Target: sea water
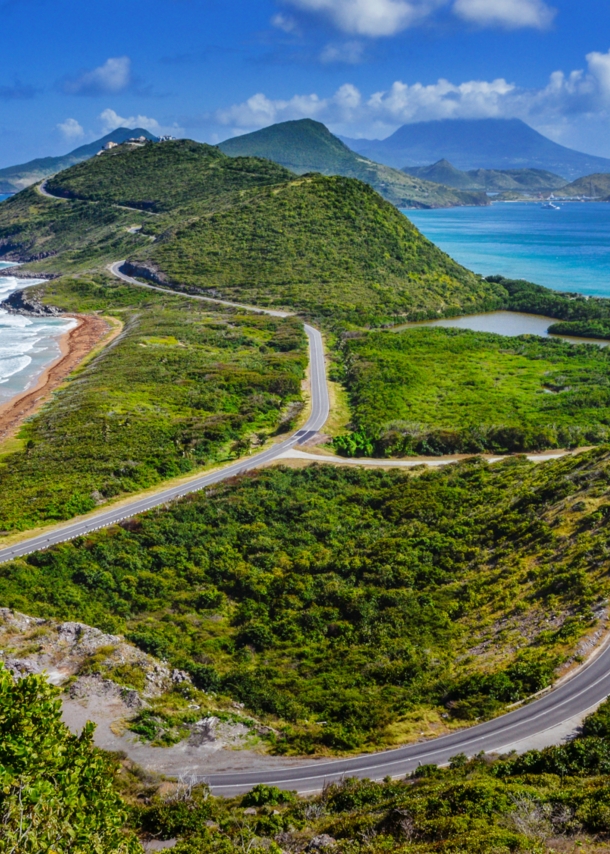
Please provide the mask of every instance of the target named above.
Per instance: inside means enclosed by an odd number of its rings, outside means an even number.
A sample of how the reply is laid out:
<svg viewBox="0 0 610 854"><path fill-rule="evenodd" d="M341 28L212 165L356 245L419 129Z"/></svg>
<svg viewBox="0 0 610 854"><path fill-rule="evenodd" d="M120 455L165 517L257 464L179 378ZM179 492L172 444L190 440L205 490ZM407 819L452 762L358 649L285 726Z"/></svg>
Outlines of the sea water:
<svg viewBox="0 0 610 854"><path fill-rule="evenodd" d="M425 211L404 211L424 235L464 266L485 276L499 274L509 278L521 278L558 290L610 297L610 203L559 203L559 210L545 209L539 203L495 203L488 207L456 208Z"/></svg>
<svg viewBox="0 0 610 854"><path fill-rule="evenodd" d="M61 355L59 338L77 323L74 319L32 318L11 314L0 308L0 406L16 396L34 386L41 373ZM4 276L0 275L0 302L14 292L34 283L36 280L21 280L10 276L10 264L0 262L0 273L5 272Z"/></svg>

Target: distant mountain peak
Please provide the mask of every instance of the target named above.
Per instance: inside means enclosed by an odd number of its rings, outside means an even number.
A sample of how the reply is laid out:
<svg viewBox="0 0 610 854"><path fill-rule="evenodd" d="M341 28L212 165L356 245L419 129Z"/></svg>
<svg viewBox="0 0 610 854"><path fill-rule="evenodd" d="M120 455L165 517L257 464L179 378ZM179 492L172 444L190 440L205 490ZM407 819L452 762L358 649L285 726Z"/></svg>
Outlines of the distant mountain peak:
<svg viewBox="0 0 610 854"><path fill-rule="evenodd" d="M156 142L158 138L145 129L120 127L110 132L103 137L93 142L80 146L67 154L55 157L40 158L21 164L0 170L0 192L16 192L39 181L96 155L106 143L113 142L120 144L131 138L143 137Z"/></svg>
<svg viewBox="0 0 610 854"><path fill-rule="evenodd" d="M313 172L355 178L369 184L388 200L399 207L435 207L486 204L487 200L484 194L457 193L445 186L443 180L416 181L400 171L380 164L352 150L323 124L310 118L279 123L249 134L229 139L219 145L220 150L231 156L256 156L271 160L298 174ZM453 169L449 163L447 169Z"/></svg>
<svg viewBox="0 0 610 854"><path fill-rule="evenodd" d="M597 172L610 172L610 159L594 156L573 150L552 141L519 119L485 118L481 119L444 119L404 125L385 140L343 140L354 150L374 160L396 168L424 167L428 164L439 165L439 161L448 161L450 165L460 171L489 170L541 169L570 180Z"/></svg>

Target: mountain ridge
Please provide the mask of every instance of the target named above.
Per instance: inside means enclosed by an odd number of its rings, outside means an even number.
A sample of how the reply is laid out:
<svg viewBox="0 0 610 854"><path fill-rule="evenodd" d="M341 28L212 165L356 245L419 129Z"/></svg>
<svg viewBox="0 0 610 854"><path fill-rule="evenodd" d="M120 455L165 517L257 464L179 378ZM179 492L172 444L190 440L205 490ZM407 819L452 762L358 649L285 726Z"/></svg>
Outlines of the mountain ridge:
<svg viewBox="0 0 610 854"><path fill-rule="evenodd" d="M333 175L358 179L370 185L388 201L400 208L428 208L458 206L485 205L489 202L482 192L468 193L410 176L386 165L380 164L358 154L350 149L323 124L309 119L294 121L279 123L255 132L226 140L218 146L223 153L233 156L256 156L271 160L299 175L315 172L328 176Z"/></svg>
<svg viewBox="0 0 610 854"><path fill-rule="evenodd" d="M128 138L143 136L152 141L157 141L156 137L143 128L118 128L95 141L81 146L66 154L54 157L37 158L28 162L0 169L0 193L15 193L43 179L96 155L106 143L112 141L118 144L125 142Z"/></svg>
<svg viewBox="0 0 610 854"><path fill-rule="evenodd" d="M546 170L534 169L520 169L504 170L480 169L465 171L458 170L445 158L436 163L423 167L405 167L402 171L415 177L420 177L425 180L434 181L459 189L492 192L503 192L508 190L525 191L540 191L557 190L565 187L565 179Z"/></svg>
<svg viewBox="0 0 610 854"><path fill-rule="evenodd" d="M568 182L588 174L610 171L610 159L575 151L552 141L519 119L445 119L404 125L384 140L354 139L341 136L342 141L356 152L395 168L425 166L445 158L460 170L466 171L483 168L504 170L530 168L541 169L558 174Z"/></svg>

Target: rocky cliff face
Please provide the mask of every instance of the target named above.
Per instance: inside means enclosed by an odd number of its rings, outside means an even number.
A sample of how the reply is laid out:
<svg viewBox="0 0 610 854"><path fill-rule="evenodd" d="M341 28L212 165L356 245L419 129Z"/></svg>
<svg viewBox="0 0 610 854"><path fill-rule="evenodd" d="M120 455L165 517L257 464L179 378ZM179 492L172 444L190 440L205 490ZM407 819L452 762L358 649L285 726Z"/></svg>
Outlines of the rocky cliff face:
<svg viewBox="0 0 610 854"><path fill-rule="evenodd" d="M59 308L42 304L34 295L29 295L24 291L15 291L6 299L0 303L0 307L10 313L34 317L50 317L59 316L63 313Z"/></svg>

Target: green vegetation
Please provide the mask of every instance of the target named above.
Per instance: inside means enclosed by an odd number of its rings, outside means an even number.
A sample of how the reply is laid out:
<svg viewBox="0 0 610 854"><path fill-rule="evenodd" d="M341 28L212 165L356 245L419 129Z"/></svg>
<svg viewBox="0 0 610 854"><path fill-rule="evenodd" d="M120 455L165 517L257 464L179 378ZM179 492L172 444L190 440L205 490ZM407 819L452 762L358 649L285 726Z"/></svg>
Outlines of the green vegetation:
<svg viewBox="0 0 610 854"><path fill-rule="evenodd" d="M402 171L376 163L352 151L322 124L309 119L281 123L244 135L227 140L218 146L222 151L231 156L252 156L266 158L282 165L299 175L315 172L323 174L354 178L368 184L389 202L401 208L430 208L463 205L486 205L490 202L484 193L456 192L433 178L426 180L414 178Z"/></svg>
<svg viewBox="0 0 610 854"><path fill-rule="evenodd" d="M320 796L298 801L273 786L258 786L245 796L228 801L209 797L205 787L172 792L169 797L153 793L149 805L136 808L133 823L160 838L178 837L175 854L195 854L212 851L241 854L245 847L277 853L282 850L332 850L340 854L382 854L387 851L408 854L548 854L561 851L572 854L584 850L596 854L607 852L610 835L609 773L610 769L610 732L608 728L608 703L587 719L583 734L564 746L528 753L519 758L479 756L469 761L463 756L455 756L449 767L423 766L405 779L375 783L368 780L349 779L327 787Z"/></svg>
<svg viewBox="0 0 610 854"><path fill-rule="evenodd" d="M153 268L164 272L170 281L196 288L212 288L230 298L262 305L288 305L311 316L362 324L378 324L388 319L428 317L499 307L504 291L466 271L419 234L407 218L364 184L350 179L306 176L278 187L260 191L247 205L240 205L210 217L204 217L135 257L144 261L149 257Z"/></svg>
<svg viewBox="0 0 610 854"><path fill-rule="evenodd" d="M28 676L14 682L10 673L0 666L0 854L52 854L136 854L142 850L134 835L123 830L128 813L115 788L111 765L93 745L93 726L88 724L80 736L72 735L62 721L58 690L49 686L43 676Z"/></svg>
<svg viewBox="0 0 610 854"><path fill-rule="evenodd" d="M598 173L582 177L562 188L561 195L595 197L606 202L610 196L610 174L606 173Z"/></svg>
<svg viewBox="0 0 610 854"><path fill-rule="evenodd" d="M80 737L71 734L62 722L58 692L37 675L15 681L0 667L0 812L2 823L1 853L137 854L143 850L137 839L176 840L175 854L214 852L241 854L245 851L335 850L338 854L377 854L398 851L408 854L547 854L585 850L597 854L607 851L610 829L609 779L610 769L610 703L586 719L581 734L567 744L517 756L455 756L447 769L426 764L404 779L379 783L354 778L326 787L321 795L302 800L274 786L258 785L244 795L230 800L212 797L204 784L162 782L125 760L103 754L92 745L93 726L88 725Z"/></svg>
<svg viewBox="0 0 610 854"><path fill-rule="evenodd" d="M491 276L485 280L500 287L504 292L504 307L510 310L542 315L566 321L610 320L610 299L586 296L578 293L558 292L524 280L512 280L499 276Z"/></svg>
<svg viewBox="0 0 610 854"><path fill-rule="evenodd" d="M528 336L513 338L452 328L415 328L399 332L372 332L344 340L342 356L351 405L354 437L338 437L336 448L350 455L380 455L521 452L562 447L576 447L605 442L610 438L610 352L589 345L577 346L557 339Z"/></svg>
<svg viewBox="0 0 610 854"><path fill-rule="evenodd" d="M289 430L301 407L300 388L307 361L305 334L299 321L217 309L209 304L126 286L111 277L96 276L58 280L42 288L46 301L70 310L106 312L125 323L121 337L88 365L76 372L39 415L25 424L20 433L23 449L3 456L0 463L0 530L23 530L83 513L123 494L140 491L203 466L240 456L275 433Z"/></svg>
<svg viewBox="0 0 610 854"><path fill-rule="evenodd" d="M488 192L521 191L534 192L562 189L566 183L565 179L548 171L528 168L507 170L481 169L466 171L457 170L447 159L443 159L429 166L419 167L403 167L404 172L415 177L444 184L448 186L468 190L481 190Z"/></svg>
<svg viewBox="0 0 610 854"><path fill-rule="evenodd" d="M106 142L113 141L118 144L130 138L137 138L143 136L151 140L156 138L146 130L140 128L134 129L118 128L94 142L79 147L66 155L54 157L38 158L26 163L0 169L0 193L15 193L51 175L66 169L97 154Z"/></svg>
<svg viewBox="0 0 610 854"><path fill-rule="evenodd" d="M233 159L223 154L215 147L186 140L150 145L134 150L120 146L95 159L78 165L50 179L46 185L51 193L69 198L123 205L158 212L174 211L193 205L222 207L232 200L232 194L239 194L249 189L282 183L294 177L289 171L274 163L257 158L249 157Z"/></svg>
<svg viewBox="0 0 610 854"><path fill-rule="evenodd" d="M607 320L575 321L566 321L554 324L549 328L549 332L559 335L565 335L597 339L610 339L610 316Z"/></svg>
<svg viewBox="0 0 610 854"><path fill-rule="evenodd" d="M2 260L31 262L29 268L34 275L39 269L47 273L67 272L98 268L109 262L129 255L143 245L149 245L150 239L141 233L130 233L128 228L145 225L149 218L144 214L105 205L77 201L69 203L44 198L33 187L0 204L0 256Z"/></svg>
<svg viewBox="0 0 610 854"><path fill-rule="evenodd" d="M559 666L575 661L582 636L594 631L601 601L608 595L607 534L610 453L605 449L536 466L519 457L491 467L477 459L439 471L419 470L411 474L318 466L299 470L275 468L243 477L118 526L0 567L0 602L25 613L78 620L113 633L122 633L144 650L190 672L198 688L241 702L276 728L275 751L286 753L368 750L396 744L499 713L508 705L550 684ZM170 713L169 730L180 724Z"/></svg>
<svg viewBox="0 0 610 854"><path fill-rule="evenodd" d="M109 261L128 257L137 273L174 287L269 305L288 305L313 317L342 322L377 325L407 319L418 319L501 307L506 297L504 289L467 271L426 240L400 212L363 183L353 179L311 175L298 178L279 165L255 157L233 158L212 147L180 140L131 150L125 145L70 169L48 181L48 189L66 200L43 199L35 190L25 191L2 205L0 212L0 254L8 260L26 261L32 274L96 270Z"/></svg>

